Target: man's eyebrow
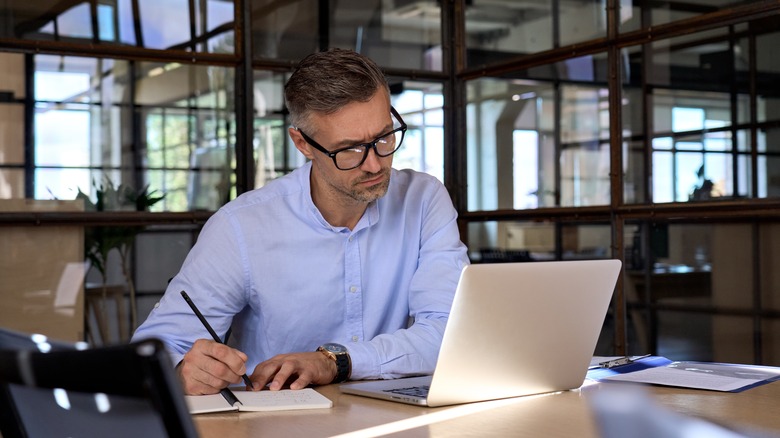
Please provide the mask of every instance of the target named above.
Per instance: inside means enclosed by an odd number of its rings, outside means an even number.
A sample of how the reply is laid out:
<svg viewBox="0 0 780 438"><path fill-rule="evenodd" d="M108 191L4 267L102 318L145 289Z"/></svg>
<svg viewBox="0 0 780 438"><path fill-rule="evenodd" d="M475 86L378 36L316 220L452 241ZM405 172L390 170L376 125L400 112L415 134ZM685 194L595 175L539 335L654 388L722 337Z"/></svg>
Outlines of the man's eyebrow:
<svg viewBox="0 0 780 438"><path fill-rule="evenodd" d="M390 132L394 129L394 125L392 119L389 124L385 126L385 128L370 140L366 141L362 139L359 140L345 139L335 144L334 147L339 149L344 147L348 147L363 144L365 144L378 138L381 136Z"/></svg>

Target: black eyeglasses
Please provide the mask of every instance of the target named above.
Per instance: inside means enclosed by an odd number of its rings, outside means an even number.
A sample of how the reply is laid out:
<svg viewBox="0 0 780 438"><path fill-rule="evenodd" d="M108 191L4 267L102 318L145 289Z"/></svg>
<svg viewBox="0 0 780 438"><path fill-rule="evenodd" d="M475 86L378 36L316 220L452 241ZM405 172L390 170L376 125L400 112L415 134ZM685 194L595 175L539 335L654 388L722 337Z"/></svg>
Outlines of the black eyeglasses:
<svg viewBox="0 0 780 438"><path fill-rule="evenodd" d="M367 143L358 144L333 151L329 151L299 129L298 130L303 138L316 149L326 154L333 160L336 167L341 170L350 170L358 167L363 164L367 157L370 149L374 149L374 152L380 157L386 157L392 155L402 144L407 128L401 117L393 107L391 107L391 113L396 119L400 123L400 127L381 135L372 141Z"/></svg>

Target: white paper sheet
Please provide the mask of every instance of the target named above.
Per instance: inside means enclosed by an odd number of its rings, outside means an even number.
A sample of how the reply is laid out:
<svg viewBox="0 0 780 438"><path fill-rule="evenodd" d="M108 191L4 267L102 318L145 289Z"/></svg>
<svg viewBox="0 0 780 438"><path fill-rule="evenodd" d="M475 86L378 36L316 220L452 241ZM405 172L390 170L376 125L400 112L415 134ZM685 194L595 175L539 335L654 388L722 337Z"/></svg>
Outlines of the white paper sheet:
<svg viewBox="0 0 780 438"><path fill-rule="evenodd" d="M600 380L634 382L720 391L733 391L780 375L780 369L742 365L733 365L691 362L674 362L666 367L654 367L623 374L617 374L603 378Z"/></svg>

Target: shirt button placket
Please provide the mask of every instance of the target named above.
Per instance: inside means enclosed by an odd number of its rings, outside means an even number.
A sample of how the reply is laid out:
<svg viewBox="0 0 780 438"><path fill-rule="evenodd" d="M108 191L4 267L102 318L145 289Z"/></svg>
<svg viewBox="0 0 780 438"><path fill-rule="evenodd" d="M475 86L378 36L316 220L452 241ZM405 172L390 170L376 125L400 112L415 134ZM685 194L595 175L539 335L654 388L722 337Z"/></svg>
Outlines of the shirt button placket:
<svg viewBox="0 0 780 438"><path fill-rule="evenodd" d="M347 239L345 243L345 278L344 278L346 290L345 301L346 305L345 312L345 325L346 335L354 342L359 342L362 338L362 321L363 317L362 312L362 294L360 288L362 281L362 269L361 264L359 240L356 235L352 234Z"/></svg>

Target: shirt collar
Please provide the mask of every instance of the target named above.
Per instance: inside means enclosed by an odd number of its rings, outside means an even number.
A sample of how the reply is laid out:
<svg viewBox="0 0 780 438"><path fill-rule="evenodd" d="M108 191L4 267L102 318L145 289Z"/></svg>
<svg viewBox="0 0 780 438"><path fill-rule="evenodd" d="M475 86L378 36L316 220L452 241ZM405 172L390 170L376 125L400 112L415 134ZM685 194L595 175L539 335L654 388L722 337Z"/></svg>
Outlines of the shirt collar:
<svg viewBox="0 0 780 438"><path fill-rule="evenodd" d="M344 227L333 227L325 220L321 213L312 200L310 179L312 162L308 161L298 169L299 181L308 208L315 220L323 227L338 232L347 229ZM379 222L380 214L379 204L388 194L376 201L370 203L367 208L364 214L358 222L353 231L356 232L364 228L367 228ZM391 176L391 187L393 179Z"/></svg>

